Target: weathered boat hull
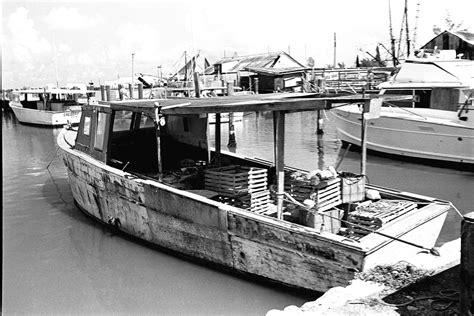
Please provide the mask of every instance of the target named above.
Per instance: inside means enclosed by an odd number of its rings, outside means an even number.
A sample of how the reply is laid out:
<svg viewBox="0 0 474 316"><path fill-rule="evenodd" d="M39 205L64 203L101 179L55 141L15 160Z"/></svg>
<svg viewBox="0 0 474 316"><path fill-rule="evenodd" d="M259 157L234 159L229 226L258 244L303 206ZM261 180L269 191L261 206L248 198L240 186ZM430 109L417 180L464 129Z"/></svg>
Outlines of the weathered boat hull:
<svg viewBox="0 0 474 316"><path fill-rule="evenodd" d="M419 116L407 114L392 115L388 112L382 112L381 118L370 120L367 126L368 130L367 149L383 153L426 159L443 161L466 164L474 164L474 128L458 124L443 124L423 119ZM360 136L361 132L360 113L356 110L357 106L350 105L335 109L329 112L334 118L339 139L346 142L360 146Z"/></svg>
<svg viewBox="0 0 474 316"><path fill-rule="evenodd" d="M82 210L95 219L118 230L152 244L169 249L180 254L232 270L265 278L285 285L314 291L323 292L334 286L347 285L354 277L355 273L365 269L369 260L374 263L387 252L391 252L401 246L382 236L375 241L368 237L366 242L358 243L338 235L321 233L314 229L254 213L213 201L192 191L179 190L152 180L134 177L130 174L103 164L92 158L71 148L63 132L58 137L58 141L63 151L63 159L68 171L71 189L75 200ZM449 207L438 204L436 209L425 209L418 215L420 220L425 220L427 213L442 223ZM439 227L430 227L435 233L426 236L430 244L434 243L439 232ZM403 237L422 226L417 227L408 227L403 233L397 232L397 237ZM419 252L417 248L411 247L410 251ZM430 226L430 220L426 220L423 224Z"/></svg>
<svg viewBox="0 0 474 316"><path fill-rule="evenodd" d="M69 110L61 111L50 111L26 108L10 103L10 106L14 113L16 117L21 123L30 124L42 125L49 126L63 126L69 123L73 125L77 125L79 123L81 115L81 106L71 106Z"/></svg>

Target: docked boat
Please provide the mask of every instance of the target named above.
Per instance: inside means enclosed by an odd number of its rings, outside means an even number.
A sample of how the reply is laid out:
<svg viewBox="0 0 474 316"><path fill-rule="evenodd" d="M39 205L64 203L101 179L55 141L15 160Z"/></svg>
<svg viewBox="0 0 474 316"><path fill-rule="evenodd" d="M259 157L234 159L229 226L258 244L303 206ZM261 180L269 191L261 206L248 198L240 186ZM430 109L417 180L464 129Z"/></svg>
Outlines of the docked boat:
<svg viewBox="0 0 474 316"><path fill-rule="evenodd" d="M29 89L13 91L13 97L9 104L17 119L22 123L49 126L63 126L68 124L75 125L79 124L81 113L81 97L83 102L87 102L87 93L93 93L93 91L89 91L77 89L51 88L43 89Z"/></svg>
<svg viewBox="0 0 474 316"><path fill-rule="evenodd" d="M407 60L396 75L390 80L380 85L380 94L384 96L393 95L415 95L415 100L411 102L386 102L382 104L379 117L371 120L367 126L368 133L367 144L368 149L378 152L400 156L405 156L454 163L468 167L474 165L474 109L473 105L474 89L474 61L455 59L446 60L433 57ZM361 107L353 104L334 109L331 113L334 118L339 138L344 142L360 145L361 136Z"/></svg>
<svg viewBox="0 0 474 316"><path fill-rule="evenodd" d="M149 244L227 270L253 276L292 287L321 292L335 286L346 285L359 273L378 265L395 263L420 251L437 252L433 248L451 204L434 198L368 184L364 175L339 172L328 166L323 170L303 171L284 164L285 116L292 112L328 109L343 102L371 102L364 96L324 98L299 93L296 98L287 93L272 98L262 95L198 99L128 100L84 105L78 130L64 128L57 137L69 178L72 194L79 209L87 215L114 230L136 238ZM275 158L273 162L222 151L220 125L215 124L215 149L209 147L208 114L262 111L274 113Z"/></svg>

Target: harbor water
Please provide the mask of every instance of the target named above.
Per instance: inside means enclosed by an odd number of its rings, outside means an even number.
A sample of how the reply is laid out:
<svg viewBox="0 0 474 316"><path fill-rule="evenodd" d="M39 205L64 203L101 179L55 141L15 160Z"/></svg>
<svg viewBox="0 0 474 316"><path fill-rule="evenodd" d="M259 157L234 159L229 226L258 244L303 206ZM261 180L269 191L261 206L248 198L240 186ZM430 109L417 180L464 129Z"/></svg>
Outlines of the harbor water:
<svg viewBox="0 0 474 316"><path fill-rule="evenodd" d="M18 314L146 314L173 315L263 315L271 309L282 309L289 305L300 306L307 301L317 299L317 294L298 293L293 290L242 278L176 257L113 234L107 229L86 217L75 206L68 183L66 170L57 151L56 138L60 130L19 124L11 112L2 112L3 220L3 311L5 315ZM474 173L446 168L440 168L369 155L367 169L369 183L435 197L452 202L463 214L474 210ZM287 164L308 170L334 166L344 153L332 122L325 120L324 135L316 135L317 113L295 113L287 116L285 160ZM273 161L273 141L272 118L263 114L257 115L245 115L243 121L235 123L236 152ZM439 244L459 237L461 216L451 211L441 233ZM360 153L348 151L339 169L358 173L360 164ZM228 124L222 124L222 143L224 148L228 138Z"/></svg>

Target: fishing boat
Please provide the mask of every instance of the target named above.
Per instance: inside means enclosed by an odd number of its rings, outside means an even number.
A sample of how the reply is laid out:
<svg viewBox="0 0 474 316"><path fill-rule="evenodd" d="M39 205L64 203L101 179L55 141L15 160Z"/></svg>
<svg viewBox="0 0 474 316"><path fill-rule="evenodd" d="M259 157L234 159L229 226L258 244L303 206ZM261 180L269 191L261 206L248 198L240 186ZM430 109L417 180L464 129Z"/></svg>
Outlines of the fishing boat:
<svg viewBox="0 0 474 316"><path fill-rule="evenodd" d="M436 255L435 242L452 204L438 199L369 184L364 175L337 171L329 166L322 170L304 171L285 164L285 117L293 112L327 109L344 102L373 102L366 96L322 98L312 94L279 94L270 97L263 95L204 98L115 101L84 105L78 130L63 128L57 139L68 174L72 194L79 209L85 214L114 230L156 247L226 270L295 288L323 292L335 286L346 285L359 273L381 264L392 264L423 250ZM221 150L220 124L215 124L215 135L208 134L208 115L226 113L263 111L273 113L275 149L274 162L255 157L247 157ZM208 145L211 137L215 137L215 149Z"/></svg>
<svg viewBox="0 0 474 316"><path fill-rule="evenodd" d="M29 89L13 91L13 97L9 104L19 122L27 124L31 124L49 126L63 126L67 124L77 125L79 123L81 114L81 107L80 98L82 98L82 102L87 102L87 94L93 94L93 91L89 91L77 89L51 88L45 88L43 89Z"/></svg>
<svg viewBox="0 0 474 316"><path fill-rule="evenodd" d="M367 149L377 152L399 156L419 158L424 160L447 162L469 167L474 165L474 109L473 105L474 87L474 61L457 59L445 59L427 55L431 57L418 58L406 61L401 67L398 73L390 80L380 85L382 96L392 95L411 95L416 96L412 102L383 102L379 118L370 120L368 127ZM344 142L359 145L361 138L361 107L353 104L341 107L330 112L334 119L339 138ZM427 53L419 53L423 56Z"/></svg>

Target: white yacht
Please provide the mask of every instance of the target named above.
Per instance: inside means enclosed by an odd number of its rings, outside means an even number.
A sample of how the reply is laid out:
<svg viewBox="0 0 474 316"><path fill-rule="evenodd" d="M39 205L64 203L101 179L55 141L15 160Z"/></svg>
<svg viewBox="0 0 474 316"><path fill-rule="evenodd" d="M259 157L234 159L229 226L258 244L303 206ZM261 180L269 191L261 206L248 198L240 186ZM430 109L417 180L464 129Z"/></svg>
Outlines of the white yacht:
<svg viewBox="0 0 474 316"><path fill-rule="evenodd" d="M473 105L474 91L474 61L453 58L443 59L440 54L422 58L416 58L405 62L397 73L388 81L380 85L380 95L410 95L415 97L409 102L383 102L378 118L368 120L367 129L367 149L389 154L442 161L460 163L464 165L474 165L474 109ZM338 136L342 141L360 146L361 124L361 110L359 105L348 105L329 111L335 119Z"/></svg>

